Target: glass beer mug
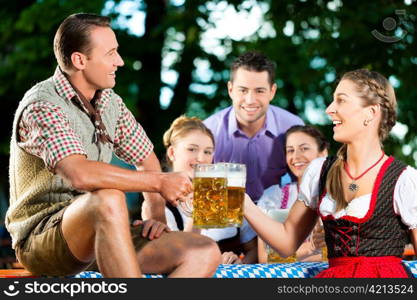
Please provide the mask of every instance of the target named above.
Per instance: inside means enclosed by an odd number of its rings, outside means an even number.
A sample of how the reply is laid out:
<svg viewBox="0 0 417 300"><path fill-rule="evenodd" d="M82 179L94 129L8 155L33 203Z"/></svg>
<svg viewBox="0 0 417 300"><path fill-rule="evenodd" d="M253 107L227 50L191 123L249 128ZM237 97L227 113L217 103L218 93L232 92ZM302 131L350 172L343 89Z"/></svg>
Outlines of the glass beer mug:
<svg viewBox="0 0 417 300"><path fill-rule="evenodd" d="M195 227L202 228L221 228L227 226L227 175L226 166L223 164L197 164L194 169L194 174L193 185L194 189L193 202L193 223Z"/></svg>
<svg viewBox="0 0 417 300"><path fill-rule="evenodd" d="M296 257L295 253L292 255L288 257L284 258L282 257L268 245L266 243L267 258L267 262L270 263L291 263L296 262ZM268 215L275 220L281 223L284 223L288 215L289 211L289 209L271 209L267 211Z"/></svg>
<svg viewBox="0 0 417 300"><path fill-rule="evenodd" d="M246 167L244 164L232 163L223 163L226 165L227 173L227 200L228 206L227 211L228 225L238 227L242 226L243 218L243 207L245 194L246 176Z"/></svg>
<svg viewBox="0 0 417 300"><path fill-rule="evenodd" d="M327 247L326 245L320 249L321 255L322 255L322 259L323 261L327 261L328 260L328 256ZM318 224L316 224L316 230L324 235L325 234L324 232L323 223L321 219L320 218Z"/></svg>

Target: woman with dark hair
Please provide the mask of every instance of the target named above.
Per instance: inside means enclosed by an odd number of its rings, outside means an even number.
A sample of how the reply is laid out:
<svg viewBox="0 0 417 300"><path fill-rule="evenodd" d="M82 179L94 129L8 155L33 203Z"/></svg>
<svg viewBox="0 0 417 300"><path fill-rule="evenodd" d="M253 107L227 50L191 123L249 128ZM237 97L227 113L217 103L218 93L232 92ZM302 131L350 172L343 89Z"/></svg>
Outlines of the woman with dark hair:
<svg viewBox="0 0 417 300"><path fill-rule="evenodd" d="M386 78L376 72L360 69L344 74L333 95L333 101L326 110L334 125L334 139L342 144L336 158L319 158L311 162L303 176L298 200L292 207L287 219L283 224L275 221L266 216L246 196L245 203L245 216L259 236L283 256L288 256L294 253L312 230L319 215L323 222L329 261L329 269L323 271L317 277L407 277L412 276L400 261L405 246L411 239L416 250L417 243L417 170L385 154L382 148L382 143L396 122L396 102L394 90Z"/></svg>
<svg viewBox="0 0 417 300"><path fill-rule="evenodd" d="M329 144L322 132L313 126L307 125L295 125L286 131L284 143L287 165L292 174L297 178L297 181L289 183L281 187L277 184L267 188L257 205L266 212L272 209L286 209L291 207L298 198L299 186L305 170L311 161L319 157L327 157ZM311 237L304 242L296 252L296 258L300 261L313 261L322 260L320 249L324 246L323 238L323 234L318 232L315 235L315 240ZM267 253L264 242L258 237L258 258L260 263L267 263Z"/></svg>

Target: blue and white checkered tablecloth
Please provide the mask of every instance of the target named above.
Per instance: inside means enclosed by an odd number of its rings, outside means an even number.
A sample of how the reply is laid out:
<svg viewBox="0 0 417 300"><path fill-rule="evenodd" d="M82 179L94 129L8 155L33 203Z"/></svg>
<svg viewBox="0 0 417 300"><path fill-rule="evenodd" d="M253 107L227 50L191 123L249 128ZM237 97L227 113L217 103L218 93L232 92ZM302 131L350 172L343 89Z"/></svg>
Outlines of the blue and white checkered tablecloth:
<svg viewBox="0 0 417 300"><path fill-rule="evenodd" d="M225 265L220 265L215 273L214 278L308 278L313 277L323 270L327 268L329 264L322 262L295 262L297 263L279 264L247 264ZM97 272L86 271L75 275L74 278L102 278L101 274ZM405 264L414 276L417 279L417 261L404 261ZM144 278L162 278L166 276L157 274L145 274Z"/></svg>
<svg viewBox="0 0 417 300"><path fill-rule="evenodd" d="M85 271L70 277L73 278L103 278L102 274L98 272L92 271Z"/></svg>
<svg viewBox="0 0 417 300"><path fill-rule="evenodd" d="M408 268L415 278L417 278L417 261L404 261L404 263L406 266Z"/></svg>
<svg viewBox="0 0 417 300"><path fill-rule="evenodd" d="M213 277L220 278L304 278L313 277L321 271L327 268L328 264L327 263L319 262L310 263L296 262L297 263L275 264L250 264L220 265Z"/></svg>

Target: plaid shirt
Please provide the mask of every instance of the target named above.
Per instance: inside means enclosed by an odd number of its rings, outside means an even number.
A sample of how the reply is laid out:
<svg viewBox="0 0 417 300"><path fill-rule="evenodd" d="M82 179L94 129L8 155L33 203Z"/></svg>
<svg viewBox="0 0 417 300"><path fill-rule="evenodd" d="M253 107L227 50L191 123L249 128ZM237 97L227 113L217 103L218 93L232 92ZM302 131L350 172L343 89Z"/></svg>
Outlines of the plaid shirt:
<svg viewBox="0 0 417 300"><path fill-rule="evenodd" d="M64 158L70 155L78 154L87 156L80 139L71 127L67 117L60 107L45 101L38 101L27 106L22 114L18 130L20 138L18 145L27 152L41 158L45 163L49 170L53 170L58 162ZM120 97L117 97L117 101L119 110L119 117L117 121L114 143L114 150L116 155L127 163L135 165L146 159L153 150L153 145L140 125L125 105ZM58 94L63 98L73 101L77 102L87 114L87 110L83 105L76 93L62 72L57 68L54 74L53 78ZM111 89L102 90L101 97L97 100L96 109L101 115L111 98Z"/></svg>

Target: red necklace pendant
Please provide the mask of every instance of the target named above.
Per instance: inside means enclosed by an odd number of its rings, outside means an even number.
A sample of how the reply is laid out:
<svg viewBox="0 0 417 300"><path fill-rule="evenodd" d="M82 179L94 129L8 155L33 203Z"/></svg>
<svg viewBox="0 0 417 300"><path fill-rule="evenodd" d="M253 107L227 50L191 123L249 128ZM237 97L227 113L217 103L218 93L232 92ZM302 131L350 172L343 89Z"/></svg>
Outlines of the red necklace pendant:
<svg viewBox="0 0 417 300"><path fill-rule="evenodd" d="M344 163L344 169L348 177L352 180L354 180L348 185L348 189L353 192L356 192L359 188L359 186L355 181L359 179L363 176L369 171L377 165L383 158L385 154L383 150L380 158L371 166L358 176L357 177L353 177L350 173L348 165L346 161Z"/></svg>
<svg viewBox="0 0 417 300"><path fill-rule="evenodd" d="M359 185L357 183L353 182L351 182L348 187L350 191L355 192L359 189Z"/></svg>

